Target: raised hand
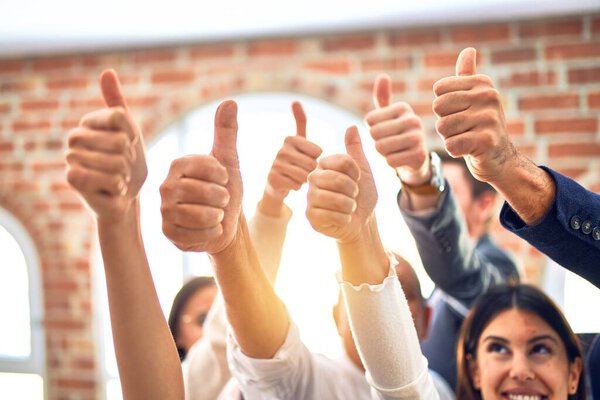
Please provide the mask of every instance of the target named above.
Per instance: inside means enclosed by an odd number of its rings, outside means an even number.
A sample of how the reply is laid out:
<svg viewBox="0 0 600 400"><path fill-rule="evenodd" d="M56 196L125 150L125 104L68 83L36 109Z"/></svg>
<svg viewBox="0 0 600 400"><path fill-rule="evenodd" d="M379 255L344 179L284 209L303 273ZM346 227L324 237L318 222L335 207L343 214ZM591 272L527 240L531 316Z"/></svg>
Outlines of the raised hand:
<svg viewBox="0 0 600 400"><path fill-rule="evenodd" d="M127 212L138 197L140 189L147 176L147 170L142 135L127 106L116 72L112 70L106 70L101 74L100 85L107 108L94 111L85 115L80 121L79 126L69 132L66 157L67 165L67 180L81 195L96 214L98 219L106 221L117 221Z"/></svg>
<svg viewBox="0 0 600 400"><path fill-rule="evenodd" d="M299 190L303 184L307 182L308 176L317 166L317 159L322 152L320 147L306 139L306 116L300 102L293 102L292 109L296 124L296 135L286 137L283 145L276 157L269 173L265 193L272 197L273 199L281 201L286 197L291 190Z"/></svg>
<svg viewBox="0 0 600 400"><path fill-rule="evenodd" d="M309 221L315 230L336 239L341 243L350 243L356 240L360 236L362 231L374 218L373 212L377 201L377 193L368 161L364 154L357 128L354 126L347 129L345 140L347 155L334 155L326 157L320 160L318 168L309 175L308 205L306 214Z"/></svg>
<svg viewBox="0 0 600 400"><path fill-rule="evenodd" d="M444 141L447 152L454 157L464 157L471 172L478 180L492 183L502 176L507 166L515 161L517 153L507 134L501 99L490 78L485 75L476 75L476 51L472 48L466 48L458 56L456 67L456 76L443 78L434 84L434 91L436 98L433 103L433 109L439 118L436 124L436 129Z"/></svg>
<svg viewBox="0 0 600 400"><path fill-rule="evenodd" d="M414 185L418 185L427 182L430 175L427 149L425 145L425 137L421 119L415 114L411 106L404 102L398 102L392 103L391 80L388 75L379 75L375 81L373 91L373 98L376 109L371 111L365 116L365 120L369 126L371 135L375 141L376 150L386 158L387 163L396 170L403 182Z"/></svg>
<svg viewBox="0 0 600 400"><path fill-rule="evenodd" d="M160 189L162 200L163 232L177 247L185 251L206 251L212 254L222 251L232 242L237 232L241 215L242 185L236 144L237 136L237 104L229 99L220 104L215 115L214 140L211 155L192 155L179 158L172 163L167 177Z"/></svg>

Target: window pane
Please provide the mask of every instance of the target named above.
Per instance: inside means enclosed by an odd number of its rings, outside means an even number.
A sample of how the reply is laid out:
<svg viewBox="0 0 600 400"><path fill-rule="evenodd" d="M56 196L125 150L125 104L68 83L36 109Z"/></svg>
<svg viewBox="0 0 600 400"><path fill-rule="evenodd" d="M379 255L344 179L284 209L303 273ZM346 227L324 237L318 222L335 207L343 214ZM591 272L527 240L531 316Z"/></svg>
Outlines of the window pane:
<svg viewBox="0 0 600 400"><path fill-rule="evenodd" d="M0 329L0 357L28 358L31 353L31 338L29 292L28 271L23 252L16 240L4 227L0 226L0 245L3 261L0 265L0 321L10 321L10 329Z"/></svg>
<svg viewBox="0 0 600 400"><path fill-rule="evenodd" d="M32 374L20 374L0 373L0 392L2 398L11 399L43 399L43 381L40 375Z"/></svg>

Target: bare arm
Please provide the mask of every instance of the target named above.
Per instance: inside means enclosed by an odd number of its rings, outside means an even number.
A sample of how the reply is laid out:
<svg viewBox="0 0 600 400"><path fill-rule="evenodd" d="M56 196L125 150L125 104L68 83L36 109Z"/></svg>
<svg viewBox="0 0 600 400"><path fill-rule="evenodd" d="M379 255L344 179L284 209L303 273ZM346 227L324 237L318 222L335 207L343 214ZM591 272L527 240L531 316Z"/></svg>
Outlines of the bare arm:
<svg viewBox="0 0 600 400"><path fill-rule="evenodd" d="M79 127L70 132L67 156L67 180L79 192L96 214L100 244L104 263L115 351L124 398L129 399L184 399L182 374L176 349L157 297L150 272L141 236L139 220L139 191L147 175L142 137L125 104L115 71L105 71L101 77L101 85L107 108L90 113L83 117Z"/></svg>

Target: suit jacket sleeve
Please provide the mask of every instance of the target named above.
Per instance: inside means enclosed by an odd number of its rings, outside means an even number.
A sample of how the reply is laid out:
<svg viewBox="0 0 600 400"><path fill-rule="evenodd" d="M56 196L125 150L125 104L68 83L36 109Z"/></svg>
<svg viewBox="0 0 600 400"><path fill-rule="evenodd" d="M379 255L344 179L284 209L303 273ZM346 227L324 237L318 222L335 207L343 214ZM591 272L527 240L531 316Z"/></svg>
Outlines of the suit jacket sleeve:
<svg viewBox="0 0 600 400"><path fill-rule="evenodd" d="M447 294L462 302L468 307L474 299L494 284L505 281L509 275L517 275L516 267L507 255L501 262L497 259L492 262L485 247L477 247L469 236L465 220L457 206L455 199L450 187L446 184L447 190L443 192L437 208L424 213L414 213L402 208L398 197L398 202L402 215L414 238L424 267L428 274L435 284Z"/></svg>
<svg viewBox="0 0 600 400"><path fill-rule="evenodd" d="M506 202L503 206L500 216L500 221L505 228L521 237L561 265L586 279L596 286L600 288L600 195L586 189L571 179L560 174L546 167L541 167L549 173L556 183L556 196L551 208L543 219L536 225L528 226Z"/></svg>

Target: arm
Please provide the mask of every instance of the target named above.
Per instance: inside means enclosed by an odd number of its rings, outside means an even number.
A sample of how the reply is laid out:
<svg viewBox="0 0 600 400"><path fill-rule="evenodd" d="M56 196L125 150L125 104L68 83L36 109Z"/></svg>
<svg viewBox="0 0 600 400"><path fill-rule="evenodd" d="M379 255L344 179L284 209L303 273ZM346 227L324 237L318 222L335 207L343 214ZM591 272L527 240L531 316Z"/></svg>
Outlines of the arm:
<svg viewBox="0 0 600 400"><path fill-rule="evenodd" d="M105 101L109 108L93 112L85 116L78 127L70 132L67 159L67 180L79 192L96 214L100 244L104 263L115 350L124 399L180 399L184 397L182 376L176 349L157 297L147 261L140 230L139 191L147 175L142 136L127 109L116 74L112 71L105 71L101 77L101 85Z"/></svg>
<svg viewBox="0 0 600 400"><path fill-rule="evenodd" d="M407 303L394 273L390 273L390 265L380 240L374 215L374 209L377 199L376 188L356 128L352 126L346 133L346 147L349 155L336 155L321 160L319 167L310 177L307 216L312 226L318 231L337 240L342 267L343 288L354 337L371 386L384 398L439 398L427 369L427 363L421 353L417 335Z"/></svg>

